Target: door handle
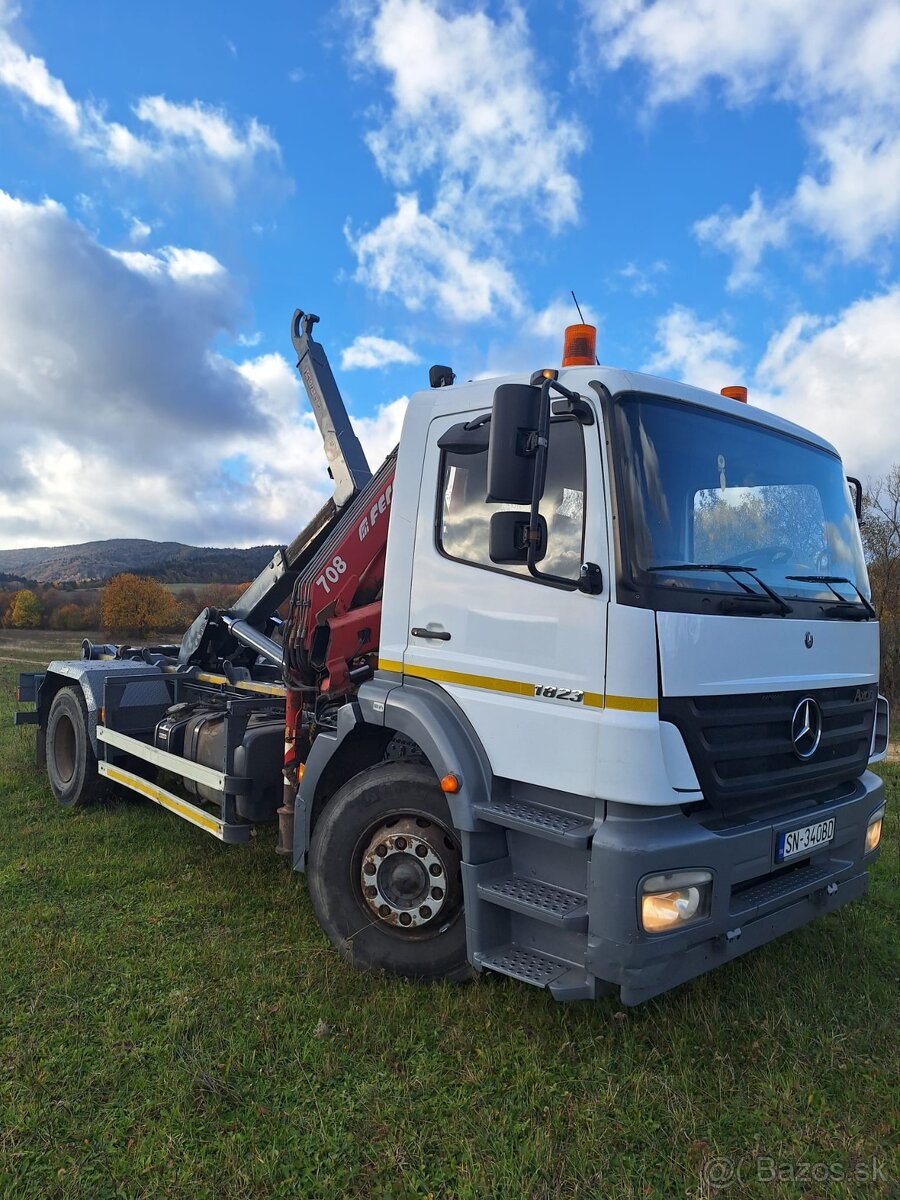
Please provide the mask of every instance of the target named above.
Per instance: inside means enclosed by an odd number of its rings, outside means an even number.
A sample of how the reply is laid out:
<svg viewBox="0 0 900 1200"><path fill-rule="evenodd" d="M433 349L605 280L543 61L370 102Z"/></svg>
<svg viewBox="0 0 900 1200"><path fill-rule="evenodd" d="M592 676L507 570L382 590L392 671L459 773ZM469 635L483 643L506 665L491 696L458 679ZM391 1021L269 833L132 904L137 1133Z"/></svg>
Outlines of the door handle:
<svg viewBox="0 0 900 1200"><path fill-rule="evenodd" d="M417 627L413 627L410 632L412 636L443 641L449 641L451 638L451 633L444 631L440 631Z"/></svg>

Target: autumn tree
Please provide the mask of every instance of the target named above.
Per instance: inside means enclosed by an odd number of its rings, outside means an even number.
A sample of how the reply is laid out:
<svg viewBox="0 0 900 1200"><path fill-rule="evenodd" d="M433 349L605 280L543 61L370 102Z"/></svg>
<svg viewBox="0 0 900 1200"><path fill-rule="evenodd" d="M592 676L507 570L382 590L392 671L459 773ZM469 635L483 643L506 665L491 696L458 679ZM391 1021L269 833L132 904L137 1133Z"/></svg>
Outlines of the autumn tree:
<svg viewBox="0 0 900 1200"><path fill-rule="evenodd" d="M171 592L155 580L127 573L115 576L102 591L101 616L103 627L114 631L143 635L154 629L161 630L172 628L178 621L178 605Z"/></svg>
<svg viewBox="0 0 900 1200"><path fill-rule="evenodd" d="M725 493L709 489L698 493L694 513L694 559L700 562L730 562L738 552L750 550L766 543L766 517L764 504L756 493L746 488L738 497L723 498Z"/></svg>
<svg viewBox="0 0 900 1200"><path fill-rule="evenodd" d="M247 585L226 583L218 584L204 584L197 588L194 594L195 612L206 607L214 607L221 610L227 610L232 607Z"/></svg>
<svg viewBox="0 0 900 1200"><path fill-rule="evenodd" d="M49 628L59 630L79 631L95 628L99 623L99 611L97 607L73 602L59 606L49 617L48 624Z"/></svg>
<svg viewBox="0 0 900 1200"><path fill-rule="evenodd" d="M11 628L20 629L35 629L40 627L42 615L41 606L34 592L28 589L22 589L15 594L8 610L5 623Z"/></svg>

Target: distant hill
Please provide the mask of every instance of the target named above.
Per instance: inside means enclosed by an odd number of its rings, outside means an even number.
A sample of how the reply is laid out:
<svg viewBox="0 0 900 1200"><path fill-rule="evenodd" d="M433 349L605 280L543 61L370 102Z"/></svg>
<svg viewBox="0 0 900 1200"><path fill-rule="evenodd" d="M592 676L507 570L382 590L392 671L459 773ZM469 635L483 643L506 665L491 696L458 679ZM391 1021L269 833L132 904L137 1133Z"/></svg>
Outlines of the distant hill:
<svg viewBox="0 0 900 1200"><path fill-rule="evenodd" d="M128 572L151 576L163 582L237 583L253 579L271 558L277 547L270 545L241 549L192 546L175 542L160 542L142 539L112 539L65 546L0 550L0 574L41 582L102 582L119 573Z"/></svg>

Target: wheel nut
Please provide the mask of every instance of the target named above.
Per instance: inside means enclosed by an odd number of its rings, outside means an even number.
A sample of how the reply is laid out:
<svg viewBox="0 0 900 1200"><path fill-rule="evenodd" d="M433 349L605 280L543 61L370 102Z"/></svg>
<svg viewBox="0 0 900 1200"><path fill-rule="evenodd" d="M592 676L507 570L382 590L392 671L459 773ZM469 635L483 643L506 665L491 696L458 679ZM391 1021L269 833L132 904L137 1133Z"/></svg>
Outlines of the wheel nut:
<svg viewBox="0 0 900 1200"><path fill-rule="evenodd" d="M376 866L372 861L367 861L364 866L364 872L368 875L372 875L376 873Z"/></svg>
<svg viewBox="0 0 900 1200"><path fill-rule="evenodd" d="M432 913L431 909L427 906L422 906L419 910L419 914L422 918L427 919L431 917Z"/></svg>
<svg viewBox="0 0 900 1200"><path fill-rule="evenodd" d="M433 887L431 890L431 898L437 901L443 899L444 893L443 889L439 887Z"/></svg>
<svg viewBox="0 0 900 1200"><path fill-rule="evenodd" d="M411 922L412 918L408 912L404 912L400 914L400 923L405 926L408 926Z"/></svg>
<svg viewBox="0 0 900 1200"><path fill-rule="evenodd" d="M419 857L423 857L427 856L428 851L426 846L420 842L416 847L416 853Z"/></svg>
<svg viewBox="0 0 900 1200"><path fill-rule="evenodd" d="M379 912L382 917L387 917L390 915L391 911L390 907L386 904L382 904L379 908Z"/></svg>
<svg viewBox="0 0 900 1200"><path fill-rule="evenodd" d="M405 838L401 836L395 839L395 845L397 850L402 851L406 849L407 843Z"/></svg>
<svg viewBox="0 0 900 1200"><path fill-rule="evenodd" d="M380 857L385 857L387 854L387 848L385 844L381 842L376 849L376 854Z"/></svg>
<svg viewBox="0 0 900 1200"><path fill-rule="evenodd" d="M377 894L377 887L369 885L371 886L366 887L365 892L366 896L370 898L374 898Z"/></svg>
<svg viewBox="0 0 900 1200"><path fill-rule="evenodd" d="M443 870L440 864L435 862L436 863L432 863L429 869L432 876L439 876L443 874Z"/></svg>

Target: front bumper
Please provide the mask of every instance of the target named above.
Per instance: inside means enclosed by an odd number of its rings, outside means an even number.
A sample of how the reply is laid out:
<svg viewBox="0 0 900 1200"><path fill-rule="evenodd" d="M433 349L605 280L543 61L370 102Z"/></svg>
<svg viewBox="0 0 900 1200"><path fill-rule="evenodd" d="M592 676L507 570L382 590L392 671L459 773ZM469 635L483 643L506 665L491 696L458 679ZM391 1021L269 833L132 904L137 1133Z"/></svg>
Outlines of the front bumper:
<svg viewBox="0 0 900 1200"><path fill-rule="evenodd" d="M865 832L871 814L884 802L884 788L880 777L866 771L843 798L792 811L788 818L710 823L677 809L664 811L609 804L606 819L595 833L591 854L587 970L595 977L619 988L623 1003L636 1004L718 966L862 895L868 887L868 868L879 852L865 853ZM685 868L705 868L713 873L710 916L676 931L650 935L642 932L638 910L638 890L645 875ZM778 864L774 859L777 835L832 816L836 820L833 842L796 863Z"/></svg>

